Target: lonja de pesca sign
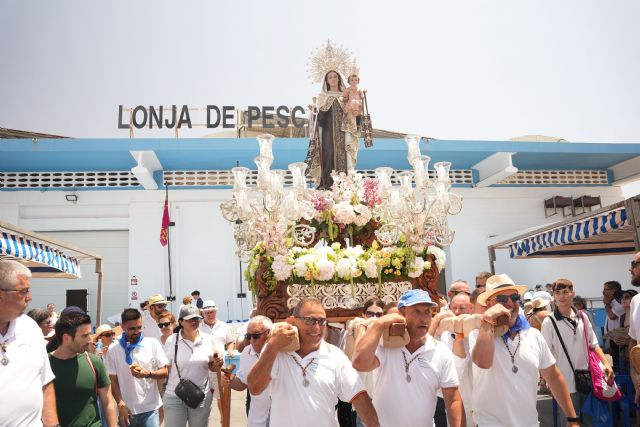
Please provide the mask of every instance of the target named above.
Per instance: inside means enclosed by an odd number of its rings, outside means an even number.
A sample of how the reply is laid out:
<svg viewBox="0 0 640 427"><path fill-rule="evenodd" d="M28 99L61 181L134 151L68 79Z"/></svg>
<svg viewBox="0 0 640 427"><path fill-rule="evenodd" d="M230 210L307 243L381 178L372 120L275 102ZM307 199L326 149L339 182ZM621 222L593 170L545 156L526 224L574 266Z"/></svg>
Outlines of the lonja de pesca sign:
<svg viewBox="0 0 640 427"><path fill-rule="evenodd" d="M188 105L177 106L173 105L168 108L161 106L145 106L139 105L130 110L130 114L126 114L123 105L119 105L118 114L118 129L129 129L131 124L138 129L147 128L151 129L155 126L159 129L165 128L169 129L186 127L192 128L191 114ZM247 123L248 127L259 123L262 128L286 128L290 125L296 128L304 127L306 114L305 108L301 106L289 107L283 105L279 106L247 106ZM236 124L236 108L232 106L226 106L206 105L206 128L234 128Z"/></svg>

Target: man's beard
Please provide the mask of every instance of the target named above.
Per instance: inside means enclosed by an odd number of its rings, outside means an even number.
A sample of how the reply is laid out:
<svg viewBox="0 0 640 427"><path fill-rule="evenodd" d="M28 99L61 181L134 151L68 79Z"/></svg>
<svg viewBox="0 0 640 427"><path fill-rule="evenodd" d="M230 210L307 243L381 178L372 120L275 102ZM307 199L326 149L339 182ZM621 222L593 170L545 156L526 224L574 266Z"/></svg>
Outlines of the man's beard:
<svg viewBox="0 0 640 427"><path fill-rule="evenodd" d="M636 287L640 287L640 273L639 275L633 276L632 277L631 282L632 286Z"/></svg>

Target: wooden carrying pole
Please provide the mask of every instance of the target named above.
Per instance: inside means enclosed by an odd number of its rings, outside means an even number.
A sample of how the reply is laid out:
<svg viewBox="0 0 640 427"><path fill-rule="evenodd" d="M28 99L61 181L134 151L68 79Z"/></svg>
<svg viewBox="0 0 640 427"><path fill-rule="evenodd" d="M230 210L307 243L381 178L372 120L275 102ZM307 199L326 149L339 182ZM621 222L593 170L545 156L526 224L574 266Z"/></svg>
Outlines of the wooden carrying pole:
<svg viewBox="0 0 640 427"><path fill-rule="evenodd" d="M215 370L217 379L220 392L221 410L221 421L222 427L230 427L230 413L231 395L231 391L229 386L224 386L222 380L222 375L230 375L233 371L235 369L235 365L231 365L221 368L216 366Z"/></svg>

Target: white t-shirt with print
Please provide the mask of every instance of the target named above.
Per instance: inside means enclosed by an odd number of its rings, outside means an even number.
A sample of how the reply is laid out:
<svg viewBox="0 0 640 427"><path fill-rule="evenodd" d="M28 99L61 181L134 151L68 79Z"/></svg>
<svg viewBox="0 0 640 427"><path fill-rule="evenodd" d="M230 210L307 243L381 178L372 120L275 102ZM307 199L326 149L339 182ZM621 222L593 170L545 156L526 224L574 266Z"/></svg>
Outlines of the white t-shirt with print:
<svg viewBox="0 0 640 427"><path fill-rule="evenodd" d="M272 401L270 425L280 427L335 427L337 423L335 406L339 399L345 402L351 402L356 396L365 391L363 383L347 357L339 348L322 341L319 349L307 355L301 359L296 352L284 353L278 353L272 367L270 387ZM306 377L309 382L307 388L303 384L302 368L298 364L306 368Z"/></svg>
<svg viewBox="0 0 640 427"><path fill-rule="evenodd" d="M494 343L495 347L492 367L488 369L482 369L473 363L473 397L472 402L475 421L481 426L528 427L539 426L538 415L536 408L539 370L547 368L554 364L555 360L541 333L534 327L520 332L520 346L515 354L515 364L518 368L517 374L512 372L513 365L508 351L502 337L494 337ZM469 336L470 354L472 354L477 340L478 330L473 330ZM518 340L513 341L508 338L507 342L513 354Z"/></svg>
<svg viewBox="0 0 640 427"><path fill-rule="evenodd" d="M427 342L412 354L405 348L386 348L379 345L375 353L381 365L373 371L373 403L382 426L432 426L436 405L436 392L442 388L458 387L459 383L455 367L453 354L446 346L427 335ZM405 368L405 361L409 363L408 373L412 380L407 383Z"/></svg>

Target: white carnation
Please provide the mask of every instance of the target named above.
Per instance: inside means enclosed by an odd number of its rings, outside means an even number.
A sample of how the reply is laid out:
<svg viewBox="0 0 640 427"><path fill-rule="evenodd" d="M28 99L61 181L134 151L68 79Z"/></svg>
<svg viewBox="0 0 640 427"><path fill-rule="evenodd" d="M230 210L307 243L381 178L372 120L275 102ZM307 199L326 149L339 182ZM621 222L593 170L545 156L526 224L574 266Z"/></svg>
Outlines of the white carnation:
<svg viewBox="0 0 640 427"><path fill-rule="evenodd" d="M325 258L322 258L317 262L318 276L317 280L322 281L328 281L332 279L335 272L335 263Z"/></svg>
<svg viewBox="0 0 640 427"><path fill-rule="evenodd" d="M433 255L435 258L436 266L440 272L443 270L446 264L446 253L441 249L435 246L429 246L427 249L427 254Z"/></svg>
<svg viewBox="0 0 640 427"><path fill-rule="evenodd" d="M375 257L371 257L365 261L363 268L366 277L371 278L377 278L378 276L378 268Z"/></svg>
<svg viewBox="0 0 640 427"><path fill-rule="evenodd" d="M354 259L347 257L340 259L336 264L336 271L339 278L343 279L347 279L351 278L353 273L357 268L357 264Z"/></svg>
<svg viewBox="0 0 640 427"><path fill-rule="evenodd" d="M335 205L333 210L334 212L334 218L336 223L347 225L353 223L355 219L355 213L353 207L350 203L346 202L340 202Z"/></svg>
<svg viewBox="0 0 640 427"><path fill-rule="evenodd" d="M424 259L421 257L416 257L409 263L408 268L408 276L412 278L416 278L420 276L421 276L424 271Z"/></svg>

